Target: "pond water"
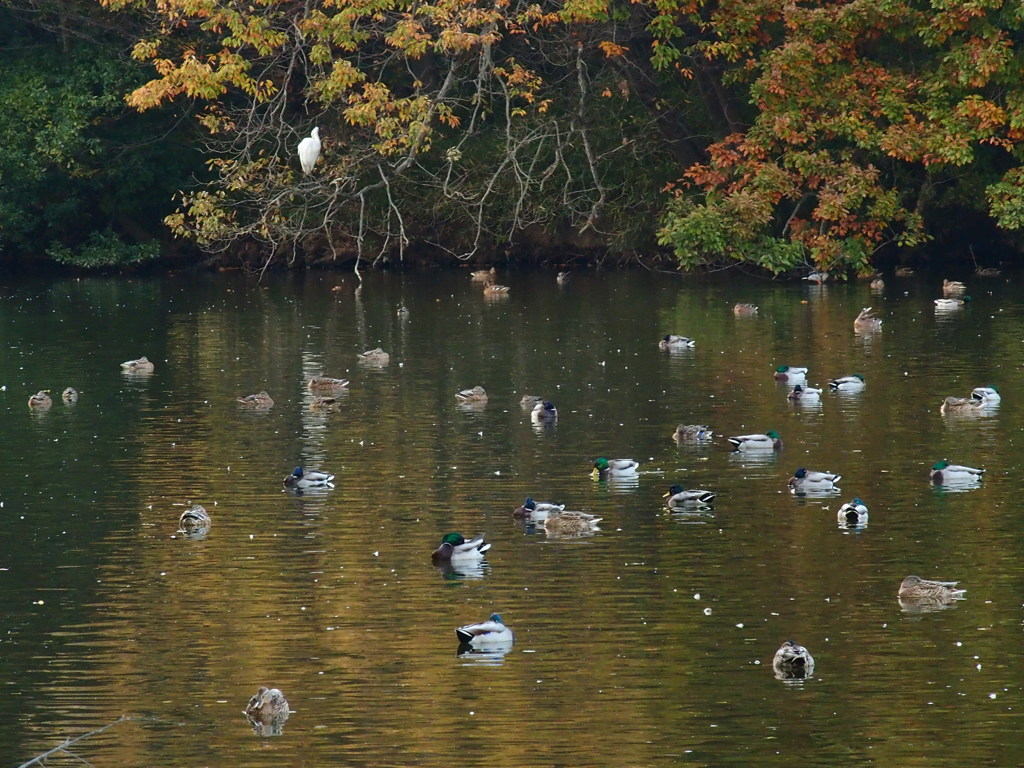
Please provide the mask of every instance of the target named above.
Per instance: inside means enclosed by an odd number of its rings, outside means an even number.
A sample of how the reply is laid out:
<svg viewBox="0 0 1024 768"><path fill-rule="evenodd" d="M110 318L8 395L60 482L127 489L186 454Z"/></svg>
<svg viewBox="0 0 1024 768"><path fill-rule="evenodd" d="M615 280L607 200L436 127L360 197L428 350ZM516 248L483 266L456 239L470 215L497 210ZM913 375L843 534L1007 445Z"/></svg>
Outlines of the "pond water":
<svg viewBox="0 0 1024 768"><path fill-rule="evenodd" d="M1024 517L1020 514L1024 373L1024 292L1008 279L969 279L970 305L936 315L941 278L888 279L884 293L873 293L866 282L820 286L743 278L579 271L561 288L551 272L498 273L511 294L490 301L464 271L368 275L361 289L351 274L319 273L255 278L233 273L140 279L25 280L0 288L0 383L2 674L0 753L11 766L127 714L132 718L73 746L93 766L538 765L664 766L1013 765L1024 763ZM592 536L558 539L511 517L527 495L603 517ZM819 404L793 404L771 373L782 364L809 367L808 385L859 372L867 386L857 394L823 393ZM967 597L944 611L905 611L895 599L898 585L907 574L959 582ZM457 655L456 627L499 612L517 636L508 654ZM446 532L484 533L494 545L481 566L448 573L431 565L430 553ZM293 711L278 736L258 735L241 712L261 685L282 688ZM771 657L786 638L808 647L816 660L812 678L776 680ZM1003 403L973 419L940 415L942 398L998 385ZM928 468L943 458L988 470L976 488L932 487ZM786 481L800 466L842 474L837 495L796 497ZM306 381L320 373L352 380L333 412L312 411ZM595 481L588 474L598 456L635 458L642 464L635 482ZM733 455L723 436L773 430L783 436L783 451ZM280 480L296 465L335 472L335 488L291 493ZM715 491L714 506L673 513L662 496L673 484ZM518 402L523 394L543 395L558 407L557 425L536 428ZM177 516L197 502L213 517L205 539L178 534ZM867 526L844 530L835 511L856 495L871 508ZM714 441L679 445L671 436L678 423L708 423ZM885 319L878 334L855 335L852 319L869 304ZM276 401L267 413L242 410L235 398L264 390ZM460 407L453 394L476 384L487 388L486 406ZM667 354L657 343L668 332L694 337L693 350ZM386 368L360 365L355 354L380 345L392 355ZM145 355L156 364L150 376L121 374L119 362ZM26 399L41 388L55 396L49 412L30 413ZM77 405L63 405L58 394L68 385L81 391ZM736 301L760 305L755 317L734 316ZM57 755L49 765L81 764Z"/></svg>

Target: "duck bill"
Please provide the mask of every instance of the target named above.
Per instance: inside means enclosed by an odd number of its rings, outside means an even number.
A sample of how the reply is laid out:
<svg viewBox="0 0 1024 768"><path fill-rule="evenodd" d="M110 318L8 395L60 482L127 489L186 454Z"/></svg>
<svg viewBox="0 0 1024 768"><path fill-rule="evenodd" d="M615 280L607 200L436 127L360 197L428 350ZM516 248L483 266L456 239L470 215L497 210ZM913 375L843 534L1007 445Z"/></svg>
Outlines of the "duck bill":
<svg viewBox="0 0 1024 768"><path fill-rule="evenodd" d="M594 468L591 473L592 478L595 480L599 480L600 478L600 471L596 468Z"/></svg>

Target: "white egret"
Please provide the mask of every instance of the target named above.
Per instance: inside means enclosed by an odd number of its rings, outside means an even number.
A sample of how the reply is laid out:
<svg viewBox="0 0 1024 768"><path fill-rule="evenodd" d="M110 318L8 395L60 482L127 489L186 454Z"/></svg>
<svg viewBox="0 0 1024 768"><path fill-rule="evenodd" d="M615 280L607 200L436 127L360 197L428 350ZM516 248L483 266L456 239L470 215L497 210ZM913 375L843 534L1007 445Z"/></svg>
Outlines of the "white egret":
<svg viewBox="0 0 1024 768"><path fill-rule="evenodd" d="M320 154L321 148L321 144L318 127L314 127L310 136L301 140L298 146L298 154L302 168L304 174L309 174L312 170Z"/></svg>

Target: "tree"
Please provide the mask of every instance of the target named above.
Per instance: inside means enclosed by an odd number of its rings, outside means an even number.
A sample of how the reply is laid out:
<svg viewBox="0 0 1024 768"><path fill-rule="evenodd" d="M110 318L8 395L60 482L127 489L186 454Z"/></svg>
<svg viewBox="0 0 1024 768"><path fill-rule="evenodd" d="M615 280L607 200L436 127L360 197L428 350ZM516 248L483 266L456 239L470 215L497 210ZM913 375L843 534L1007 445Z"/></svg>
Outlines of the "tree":
<svg viewBox="0 0 1024 768"><path fill-rule="evenodd" d="M951 0L938 4L901 0L793 3L729 0L720 4L712 20L718 40L698 44L706 55L736 65L734 77L750 79L750 94L758 115L748 130L731 134L710 148L708 161L688 169L675 191L660 233L661 242L672 247L684 266L724 259L753 260L776 273L811 261L822 269L867 271L872 254L887 244L918 245L930 238L929 217L956 208L987 210L1001 228L1015 230L1024 224L1024 180L1019 165L1024 114L1024 82L1019 45L1024 17L1012 3Z"/></svg>

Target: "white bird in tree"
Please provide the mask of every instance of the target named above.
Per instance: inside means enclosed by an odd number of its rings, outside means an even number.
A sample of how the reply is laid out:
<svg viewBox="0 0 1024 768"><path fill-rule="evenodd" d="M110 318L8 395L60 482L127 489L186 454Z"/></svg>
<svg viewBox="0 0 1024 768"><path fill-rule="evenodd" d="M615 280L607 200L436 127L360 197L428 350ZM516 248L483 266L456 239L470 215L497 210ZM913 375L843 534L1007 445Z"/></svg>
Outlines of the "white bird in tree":
<svg viewBox="0 0 1024 768"><path fill-rule="evenodd" d="M320 154L321 148L321 143L318 127L314 127L310 136L301 140L298 146L298 154L302 168L304 174L310 174Z"/></svg>

